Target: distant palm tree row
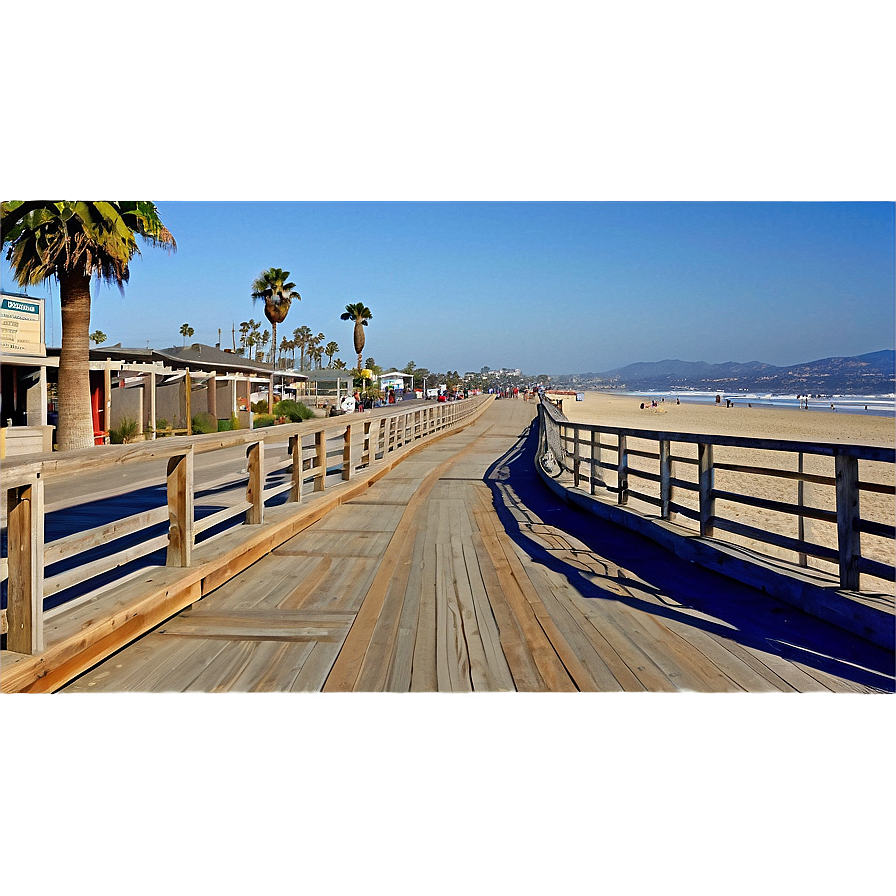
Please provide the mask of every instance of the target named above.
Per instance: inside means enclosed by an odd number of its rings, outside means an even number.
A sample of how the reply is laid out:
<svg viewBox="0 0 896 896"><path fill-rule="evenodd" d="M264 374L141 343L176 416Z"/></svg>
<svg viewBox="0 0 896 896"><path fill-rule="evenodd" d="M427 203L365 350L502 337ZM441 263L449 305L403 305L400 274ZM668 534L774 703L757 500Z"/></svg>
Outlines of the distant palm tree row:
<svg viewBox="0 0 896 896"><path fill-rule="evenodd" d="M308 326L302 326L294 330L291 339L283 335L277 345L280 360L289 358L290 366L299 370L312 369L322 369L323 359L327 359L327 367L345 370L346 364L340 359L332 360L340 350L338 343L331 340L324 345L325 335L321 333L314 335ZM261 331L261 323L251 319L241 322L239 329L240 338L237 352L248 357L253 356L276 364L273 349L266 353L265 348L272 342L271 332L267 330Z"/></svg>
<svg viewBox="0 0 896 896"><path fill-rule="evenodd" d="M286 282L290 272L272 268L260 275L253 285L252 299L265 298L265 313L272 325L273 335L267 330L261 331L261 323L251 318L240 323L240 342L239 353L249 356L254 352L257 358L268 360L276 366L277 349L282 357L289 357L292 367L300 370L323 369L323 358L327 357L327 368L346 369L346 363L338 358L334 361L334 357L340 350L338 343L332 340L324 344L327 337L322 332L315 335L307 325L294 329L291 340L282 335L279 345L276 340L276 324L284 322L292 300L302 299L294 289L295 284ZM341 319L354 322L353 343L358 359L358 370L363 368L362 355L365 343L364 328L372 318L371 310L362 303L347 304ZM271 353L263 351L270 341ZM296 366L296 351L299 359Z"/></svg>

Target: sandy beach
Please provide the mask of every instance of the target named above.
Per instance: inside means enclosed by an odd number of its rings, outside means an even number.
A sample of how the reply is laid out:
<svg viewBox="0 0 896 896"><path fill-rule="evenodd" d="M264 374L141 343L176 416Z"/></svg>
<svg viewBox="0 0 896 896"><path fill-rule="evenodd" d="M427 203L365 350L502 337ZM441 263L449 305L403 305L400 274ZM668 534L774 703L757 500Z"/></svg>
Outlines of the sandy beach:
<svg viewBox="0 0 896 896"><path fill-rule="evenodd" d="M891 417L779 408L687 403L677 404L673 397L650 407L648 399L615 393L586 392L581 403L572 395L561 395L563 414L573 422L641 429L801 441L815 443L841 443L889 447L896 445L896 425ZM778 501L797 502L797 482L774 477L718 470L714 479L717 489ZM797 516L719 500L717 513L741 523L797 538ZM744 449L715 448L714 462L796 471L798 458L790 453ZM893 496L862 492L861 516L893 526L896 516ZM837 547L836 526L828 522L805 519L805 540L828 547ZM804 486L804 506L835 510L834 487L806 482ZM863 556L893 564L894 541L862 534ZM860 480L893 485L894 466L880 463L860 463ZM804 455L804 472L834 477L834 458ZM895 584L863 575L862 588L892 594ZM696 493L683 489L673 489L673 502L696 508ZM696 469L692 464L676 463L672 476L696 482ZM636 478L630 488L658 498L659 484ZM630 467L658 473L658 462L649 458L633 457ZM673 443L672 455L696 458L696 445ZM656 451L656 442L629 438L629 449ZM762 551L789 560L797 560L793 552L764 545ZM656 515L656 506L632 498L630 507ZM834 565L809 557L809 566L832 570ZM672 516L679 524L696 527L696 523L680 514ZM723 538L750 546L750 541L725 532ZM606 452L605 460L615 464L615 452ZM603 436L604 444L616 444L613 436ZM613 485L613 474L608 472L607 481Z"/></svg>

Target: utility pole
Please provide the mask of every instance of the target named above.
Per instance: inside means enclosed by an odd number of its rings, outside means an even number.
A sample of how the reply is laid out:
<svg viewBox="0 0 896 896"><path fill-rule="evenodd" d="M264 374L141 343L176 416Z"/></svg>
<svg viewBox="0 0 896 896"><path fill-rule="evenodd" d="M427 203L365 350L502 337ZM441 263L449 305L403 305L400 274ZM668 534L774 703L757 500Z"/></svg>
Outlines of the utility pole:
<svg viewBox="0 0 896 896"><path fill-rule="evenodd" d="M236 352L235 331L235 322L232 321L232 331L233 347L234 353Z"/></svg>

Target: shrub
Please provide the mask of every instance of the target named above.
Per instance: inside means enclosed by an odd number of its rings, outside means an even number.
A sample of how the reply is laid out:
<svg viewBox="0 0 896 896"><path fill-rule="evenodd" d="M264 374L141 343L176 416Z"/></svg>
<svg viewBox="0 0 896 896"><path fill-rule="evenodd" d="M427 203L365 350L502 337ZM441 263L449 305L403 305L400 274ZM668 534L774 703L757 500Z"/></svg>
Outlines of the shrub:
<svg viewBox="0 0 896 896"><path fill-rule="evenodd" d="M268 414L269 411L268 402L267 400L261 400L251 404L251 409L256 415L261 414Z"/></svg>
<svg viewBox="0 0 896 896"><path fill-rule="evenodd" d="M121 419L118 427L110 430L109 436L111 444L126 444L133 441L137 435L139 430L137 421L130 418L125 417Z"/></svg>
<svg viewBox="0 0 896 896"><path fill-rule="evenodd" d="M290 399L283 399L275 404L273 411L275 416L281 416L285 417L292 422L300 422L303 420L310 419L314 416L313 411L304 404Z"/></svg>
<svg viewBox="0 0 896 896"><path fill-rule="evenodd" d="M275 425L277 419L274 415L266 414L255 414L253 421L253 429L262 428Z"/></svg>
<svg viewBox="0 0 896 896"><path fill-rule="evenodd" d="M155 427L157 436L163 436L167 433L160 432L170 428L169 421L163 418L160 418L155 421Z"/></svg>
<svg viewBox="0 0 896 896"><path fill-rule="evenodd" d="M232 431L232 420L217 420L217 432L225 432Z"/></svg>
<svg viewBox="0 0 896 896"><path fill-rule="evenodd" d="M192 431L194 434L213 433L218 431L217 420L207 412L199 412L191 418Z"/></svg>

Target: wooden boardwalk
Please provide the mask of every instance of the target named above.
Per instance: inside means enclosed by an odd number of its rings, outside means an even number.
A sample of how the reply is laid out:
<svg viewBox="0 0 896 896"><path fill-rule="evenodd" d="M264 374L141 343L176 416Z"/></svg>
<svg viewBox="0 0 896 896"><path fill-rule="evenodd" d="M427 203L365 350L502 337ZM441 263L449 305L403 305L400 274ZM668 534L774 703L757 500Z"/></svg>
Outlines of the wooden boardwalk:
<svg viewBox="0 0 896 896"><path fill-rule="evenodd" d="M560 504L538 478L533 465L533 404L519 400L496 401L475 424L413 454L354 500L348 501L197 603L65 686L65 692L383 691L402 692L537 691L761 692L784 691L889 692L894 690L893 654L782 604L764 594L680 560L647 541Z"/></svg>

